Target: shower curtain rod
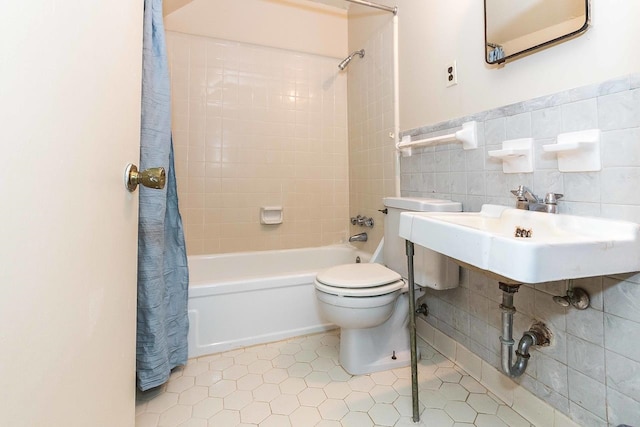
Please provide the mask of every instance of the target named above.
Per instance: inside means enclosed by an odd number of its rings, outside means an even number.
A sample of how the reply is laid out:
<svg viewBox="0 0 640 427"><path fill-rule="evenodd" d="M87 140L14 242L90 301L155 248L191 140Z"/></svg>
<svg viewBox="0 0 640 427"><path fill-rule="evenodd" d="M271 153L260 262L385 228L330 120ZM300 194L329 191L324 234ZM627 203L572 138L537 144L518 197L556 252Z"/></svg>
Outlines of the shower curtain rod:
<svg viewBox="0 0 640 427"><path fill-rule="evenodd" d="M397 6L391 7L363 0L346 0L346 1L378 9L390 12L396 15L398 11L398 7Z"/></svg>

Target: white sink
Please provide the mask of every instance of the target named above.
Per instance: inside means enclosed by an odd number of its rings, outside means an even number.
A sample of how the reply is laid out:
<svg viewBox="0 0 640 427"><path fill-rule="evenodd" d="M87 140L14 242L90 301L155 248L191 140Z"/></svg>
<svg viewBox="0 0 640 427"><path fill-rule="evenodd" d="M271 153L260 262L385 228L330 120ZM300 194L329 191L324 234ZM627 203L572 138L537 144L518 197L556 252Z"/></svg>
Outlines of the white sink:
<svg viewBox="0 0 640 427"><path fill-rule="evenodd" d="M550 281L640 271L640 225L635 223L608 219L526 211L494 205L484 205L479 213L424 213L402 212L399 229L400 236L417 244L448 256L464 264L478 268L518 283L538 283ZM515 237L517 229L522 237Z"/></svg>

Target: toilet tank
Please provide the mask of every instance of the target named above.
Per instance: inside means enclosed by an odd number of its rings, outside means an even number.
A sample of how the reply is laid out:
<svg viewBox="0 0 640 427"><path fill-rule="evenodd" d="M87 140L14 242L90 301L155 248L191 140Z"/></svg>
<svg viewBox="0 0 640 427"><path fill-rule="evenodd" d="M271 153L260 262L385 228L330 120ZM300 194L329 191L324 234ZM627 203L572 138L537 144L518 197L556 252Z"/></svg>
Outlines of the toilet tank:
<svg viewBox="0 0 640 427"><path fill-rule="evenodd" d="M404 279L408 277L408 272L405 240L399 236L399 229L400 213L409 211L422 212L458 212L462 210L461 203L447 200L405 197L387 197L382 200L387 210L384 226L384 242L383 251L385 266L401 274ZM414 281L421 286L436 289L450 289L459 285L459 266L448 257L414 244Z"/></svg>

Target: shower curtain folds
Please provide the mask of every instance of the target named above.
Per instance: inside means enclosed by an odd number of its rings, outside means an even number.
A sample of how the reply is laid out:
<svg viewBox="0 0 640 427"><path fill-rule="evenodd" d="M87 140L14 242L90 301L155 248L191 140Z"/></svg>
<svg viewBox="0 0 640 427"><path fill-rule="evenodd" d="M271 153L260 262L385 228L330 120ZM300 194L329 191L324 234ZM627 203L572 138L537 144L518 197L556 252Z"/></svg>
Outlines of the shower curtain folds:
<svg viewBox="0 0 640 427"><path fill-rule="evenodd" d="M188 285L188 269L184 235L178 204L171 132L170 85L162 13L162 0L144 0L142 101L140 156L140 170L152 167L164 167L167 172L167 184L163 190L151 189L140 186L139 201L137 334L136 370L138 387L143 391L160 385L167 381L174 367L186 364L188 323L187 311Z"/></svg>

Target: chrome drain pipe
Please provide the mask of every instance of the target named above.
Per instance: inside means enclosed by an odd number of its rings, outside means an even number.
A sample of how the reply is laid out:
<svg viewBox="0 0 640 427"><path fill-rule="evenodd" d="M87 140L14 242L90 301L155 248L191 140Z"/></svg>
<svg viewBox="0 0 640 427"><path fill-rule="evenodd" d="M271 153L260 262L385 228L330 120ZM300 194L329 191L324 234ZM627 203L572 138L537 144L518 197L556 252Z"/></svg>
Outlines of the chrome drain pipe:
<svg viewBox="0 0 640 427"><path fill-rule="evenodd" d="M550 330L543 324L539 322L535 323L529 330L525 332L519 342L515 352L516 356L515 364L513 361L513 349L515 342L513 339L513 317L516 311L513 302L513 294L518 291L520 285L510 285L500 282L499 284L500 288L503 292L502 297L502 303L500 307L502 311L502 335L500 336L501 346L501 365L504 373L513 378L521 376L526 370L530 356L529 350L533 346L547 346L550 344L551 334Z"/></svg>
<svg viewBox="0 0 640 427"><path fill-rule="evenodd" d="M409 327L410 343L411 363L412 385L412 396L413 422L416 423L420 421L419 410L418 381L417 358L417 349L416 326L415 292L414 267L413 259L414 255L414 244L406 239L406 252L408 263L408 277L409 319Z"/></svg>

